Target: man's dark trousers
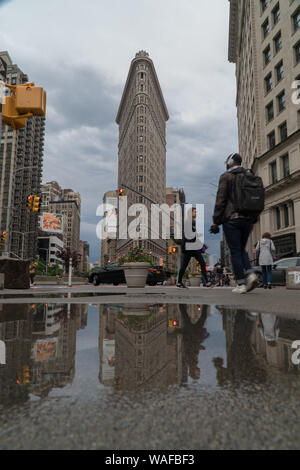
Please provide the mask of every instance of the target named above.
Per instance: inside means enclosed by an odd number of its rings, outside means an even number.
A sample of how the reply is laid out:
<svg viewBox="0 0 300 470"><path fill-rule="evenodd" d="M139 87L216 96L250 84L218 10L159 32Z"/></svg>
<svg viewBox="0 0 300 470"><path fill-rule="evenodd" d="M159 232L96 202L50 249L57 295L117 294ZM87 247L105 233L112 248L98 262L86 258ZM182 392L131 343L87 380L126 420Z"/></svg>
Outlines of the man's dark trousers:
<svg viewBox="0 0 300 470"><path fill-rule="evenodd" d="M239 285L245 283L246 272L250 270L251 266L248 254L246 251L246 245L253 226L253 220L246 218L235 218L237 219L232 219L227 222L223 224L223 228L226 240L231 253L231 260L236 280Z"/></svg>
<svg viewBox="0 0 300 470"><path fill-rule="evenodd" d="M178 279L178 283L182 283L182 279L186 269L188 266L190 260L194 257L198 262L200 264L202 275L206 283L208 282L207 278L206 265L201 253L200 249L196 251L186 251L182 253L181 263L181 267L179 273Z"/></svg>

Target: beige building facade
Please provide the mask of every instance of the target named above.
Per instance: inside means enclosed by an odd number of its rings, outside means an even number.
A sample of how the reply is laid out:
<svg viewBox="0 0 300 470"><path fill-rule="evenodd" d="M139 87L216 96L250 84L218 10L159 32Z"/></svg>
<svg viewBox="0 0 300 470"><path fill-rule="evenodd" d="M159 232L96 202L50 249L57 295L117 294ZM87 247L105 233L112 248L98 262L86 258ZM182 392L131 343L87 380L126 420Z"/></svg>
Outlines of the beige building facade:
<svg viewBox="0 0 300 470"><path fill-rule="evenodd" d="M47 212L59 215L62 215L63 221L63 240L65 249L69 248L72 251L80 252L80 231L81 209L81 198L79 193L75 192L71 189L62 189L56 181L52 181L42 185L41 191L42 195L41 202L41 212Z"/></svg>
<svg viewBox="0 0 300 470"><path fill-rule="evenodd" d="M150 239L150 217L151 201L158 204L165 204L166 178L166 122L169 118L168 112L153 63L146 51L139 51L132 61L117 116L116 121L119 126L118 186L125 189L125 194L128 199L128 208L133 204L143 203L147 207L149 215L148 223L149 229L149 236L147 240L119 240L117 246L117 254L121 255L126 252L129 246L139 246L152 254L157 262L161 260L166 261L167 249L165 240L159 240L159 233L157 240Z"/></svg>
<svg viewBox="0 0 300 470"><path fill-rule="evenodd" d="M230 0L229 61L236 64L237 96L237 110L239 137L239 150L243 158L243 165L247 168L252 168L256 174L262 177L266 190L266 200L265 209L251 236L249 249L253 249L254 245L267 230L272 234L278 258L300 253L300 102L297 98L296 80L300 80L300 0Z"/></svg>

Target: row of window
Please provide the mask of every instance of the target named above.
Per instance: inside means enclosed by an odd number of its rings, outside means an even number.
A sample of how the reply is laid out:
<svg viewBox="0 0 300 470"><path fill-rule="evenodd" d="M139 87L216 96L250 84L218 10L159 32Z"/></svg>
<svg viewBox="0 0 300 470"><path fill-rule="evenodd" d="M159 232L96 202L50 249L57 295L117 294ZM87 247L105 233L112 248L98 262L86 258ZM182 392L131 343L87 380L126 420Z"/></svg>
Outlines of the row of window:
<svg viewBox="0 0 300 470"><path fill-rule="evenodd" d="M280 172L280 176L281 178L285 178L289 176L290 174L289 155L287 154L281 157L280 158L280 165L281 169ZM278 176L278 169L277 160L275 160L269 164L270 172L270 178L271 184L273 184L277 183L279 179Z"/></svg>
<svg viewBox="0 0 300 470"><path fill-rule="evenodd" d="M284 89L276 98L277 106L277 110L278 114L279 114L286 109L286 97ZM273 99L266 107L266 117L267 123L268 123L273 120L275 115L274 104Z"/></svg>
<svg viewBox="0 0 300 470"><path fill-rule="evenodd" d="M295 33L300 27L300 7L292 14L291 19L293 33ZM274 27L277 25L280 20L280 3L278 2L271 12L272 22ZM270 25L269 18L267 18L264 22L262 26L262 33L264 39L269 33L270 31ZM267 8L270 2L270 0L261 0L261 13L263 14L264 12ZM290 4L292 3L291 1Z"/></svg>
<svg viewBox="0 0 300 470"><path fill-rule="evenodd" d="M274 28L278 23L280 20L280 5L278 2L277 4L272 11L272 15L271 13L273 26ZM262 35L263 39L265 39L269 33L271 28L271 27L269 19L268 17L264 22L262 26ZM263 6L264 10L268 7L267 2L263 2Z"/></svg>
<svg viewBox="0 0 300 470"><path fill-rule="evenodd" d="M284 78L284 73L283 60L281 60L276 66L274 70L275 71L276 85ZM271 71L265 78L265 93L268 94L273 88L273 75Z"/></svg>
<svg viewBox="0 0 300 470"><path fill-rule="evenodd" d="M287 139L288 135L287 123L285 120L278 128L278 143L280 143ZM273 131L269 133L267 137L268 139L268 144L269 150L270 150L276 146L276 134L274 129Z"/></svg>
<svg viewBox="0 0 300 470"><path fill-rule="evenodd" d="M274 217L275 221L274 226L275 230L279 230L281 229L290 227L295 225L295 220L294 205L293 200L289 202L284 204L273 209L274 211Z"/></svg>

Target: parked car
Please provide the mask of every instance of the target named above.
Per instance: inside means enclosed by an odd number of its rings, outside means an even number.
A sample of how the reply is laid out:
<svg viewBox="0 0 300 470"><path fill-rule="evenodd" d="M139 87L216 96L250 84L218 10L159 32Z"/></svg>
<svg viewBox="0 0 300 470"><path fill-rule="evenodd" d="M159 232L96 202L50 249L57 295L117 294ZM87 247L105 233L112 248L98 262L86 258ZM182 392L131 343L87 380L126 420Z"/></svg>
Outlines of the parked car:
<svg viewBox="0 0 300 470"><path fill-rule="evenodd" d="M300 257L290 257L292 258L287 258L276 261L273 266L272 275L272 284L274 285L281 286L285 286L286 284L286 270L291 267L300 267ZM261 277L261 267L254 268L260 275Z"/></svg>
<svg viewBox="0 0 300 470"><path fill-rule="evenodd" d="M96 286L100 284L114 284L112 285L126 284L125 274L122 266L117 263L111 263L105 265L102 267L91 272L88 281ZM172 273L166 270L160 266L154 266L149 269L149 271L146 283L151 286L154 286L158 284L164 284L171 275Z"/></svg>

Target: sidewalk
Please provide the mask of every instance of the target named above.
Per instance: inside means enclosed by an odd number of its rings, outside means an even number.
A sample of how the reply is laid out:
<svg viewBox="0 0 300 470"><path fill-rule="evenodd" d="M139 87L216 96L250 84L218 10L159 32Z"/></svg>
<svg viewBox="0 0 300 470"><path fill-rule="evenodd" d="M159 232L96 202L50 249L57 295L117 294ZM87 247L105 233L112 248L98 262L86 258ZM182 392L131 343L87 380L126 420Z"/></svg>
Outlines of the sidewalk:
<svg viewBox="0 0 300 470"><path fill-rule="evenodd" d="M62 286L60 287L35 287L28 290L5 290L1 291L3 297L0 300L0 304L8 303L12 304L29 303L34 299L34 303L42 303L46 302L57 303L79 303L104 304L108 303L119 304L146 304L164 303L183 304L202 304L230 306L257 312L270 313L300 317L300 292L277 287L270 291L259 289L244 295L233 294L231 288L190 288L183 290L172 286L148 287L141 289L129 289L125 287L101 286L97 287L91 286L77 286L69 288ZM46 295L51 294L51 300Z"/></svg>

